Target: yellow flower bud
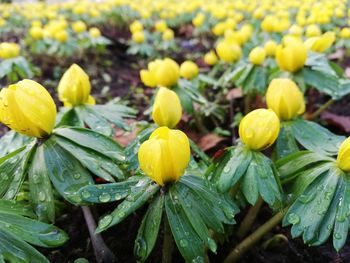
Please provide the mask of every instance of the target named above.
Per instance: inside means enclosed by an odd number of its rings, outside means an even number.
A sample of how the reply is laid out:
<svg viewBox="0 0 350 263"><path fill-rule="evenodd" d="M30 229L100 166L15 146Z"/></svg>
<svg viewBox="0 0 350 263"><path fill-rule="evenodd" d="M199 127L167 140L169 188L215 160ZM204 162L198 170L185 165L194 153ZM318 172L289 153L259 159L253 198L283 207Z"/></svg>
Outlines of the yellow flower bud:
<svg viewBox="0 0 350 263"><path fill-rule="evenodd" d="M297 25L292 25L289 30L289 33L292 35L297 36L301 36L303 33L303 28Z"/></svg>
<svg viewBox="0 0 350 263"><path fill-rule="evenodd" d="M15 43L3 42L4 43L0 43L0 58L3 59L8 59L13 58L19 56L20 51L20 47L19 45Z"/></svg>
<svg viewBox="0 0 350 263"><path fill-rule="evenodd" d="M262 30L266 32L274 32L276 27L278 23L278 20L273 16L266 16L262 22L261 25Z"/></svg>
<svg viewBox="0 0 350 263"><path fill-rule="evenodd" d="M54 127L57 112L56 111L56 106L52 98L46 89L38 83L34 81L25 79L7 88L3 88L0 93L0 121L12 129L22 134L33 137L41 138L45 137L51 133Z"/></svg>
<svg viewBox="0 0 350 263"><path fill-rule="evenodd" d="M350 172L350 137L343 141L343 142L340 147L338 152L337 161L338 167L342 170L346 172Z"/></svg>
<svg viewBox="0 0 350 263"><path fill-rule="evenodd" d="M216 48L216 51L218 55L221 60L228 63L232 63L237 61L241 58L242 52L241 47L236 43L229 43L226 41L222 41L220 42L219 42Z"/></svg>
<svg viewBox="0 0 350 263"><path fill-rule="evenodd" d="M252 64L257 65L262 65L266 57L266 53L264 48L260 47L255 47L254 50L253 48L249 54L249 60Z"/></svg>
<svg viewBox="0 0 350 263"><path fill-rule="evenodd" d="M144 69L140 71L140 76L141 80L145 86L152 87L152 88L157 86L157 82L154 73L149 71L150 70L144 70Z"/></svg>
<svg viewBox="0 0 350 263"><path fill-rule="evenodd" d="M247 114L241 121L239 127L239 136L242 141L249 149L258 151L266 149L274 143L278 136L280 128L280 122L277 115L271 110L263 109L257 109Z"/></svg>
<svg viewBox="0 0 350 263"><path fill-rule="evenodd" d="M218 23L213 27L212 31L216 36L220 36L220 35L224 34L224 33L227 28L226 29L226 24L224 22L220 22Z"/></svg>
<svg viewBox="0 0 350 263"><path fill-rule="evenodd" d="M165 41L168 41L173 39L174 37L174 32L173 30L168 28L168 29L165 30L162 35L162 39Z"/></svg>
<svg viewBox="0 0 350 263"><path fill-rule="evenodd" d="M204 62L209 65L215 65L217 63L218 59L214 51L213 50L205 54L204 58Z"/></svg>
<svg viewBox="0 0 350 263"><path fill-rule="evenodd" d="M267 56L269 56L274 57L277 49L277 45L278 46L276 42L272 40L270 40L266 42L264 46L265 51Z"/></svg>
<svg viewBox="0 0 350 263"><path fill-rule="evenodd" d="M96 27L93 27L89 29L89 35L93 38L97 38L101 36L101 34L100 30Z"/></svg>
<svg viewBox="0 0 350 263"><path fill-rule="evenodd" d="M141 22L137 20L135 21L131 24L129 28L130 30L133 34L140 31L143 31L143 26Z"/></svg>
<svg viewBox="0 0 350 263"><path fill-rule="evenodd" d="M66 105L64 106L70 105L75 106L84 104L88 104L91 88L90 84L89 77L83 70L83 69L76 64L73 64L63 75L59 83L58 88L58 93L59 99Z"/></svg>
<svg viewBox="0 0 350 263"><path fill-rule="evenodd" d="M306 35L308 38L318 36L320 36L322 33L320 29L317 25L309 25L306 30Z"/></svg>
<svg viewBox="0 0 350 263"><path fill-rule="evenodd" d="M146 175L156 182L158 185L163 186L166 184L176 182L184 173L190 159L190 149L189 140L184 132L177 130L172 130L166 127L159 127L151 134L150 138L141 145L138 154L138 159L140 164L140 168L144 171Z"/></svg>
<svg viewBox="0 0 350 263"><path fill-rule="evenodd" d="M155 24L155 27L156 31L160 32L164 32L168 27L167 28L167 23L163 20L159 20L161 21L157 21Z"/></svg>
<svg viewBox="0 0 350 263"><path fill-rule="evenodd" d="M342 39L346 39L350 38L350 29L348 28L344 28L343 29L342 28L340 32L340 36Z"/></svg>
<svg viewBox="0 0 350 263"><path fill-rule="evenodd" d="M67 31L63 30L61 30L59 31L54 34L54 38L58 41L62 43L66 42L68 39L68 35Z"/></svg>
<svg viewBox="0 0 350 263"><path fill-rule="evenodd" d="M180 67L180 76L186 79L190 79L189 80L194 78L198 75L199 71L197 64L191 61L186 61L182 63Z"/></svg>
<svg viewBox="0 0 350 263"><path fill-rule="evenodd" d="M31 27L29 33L32 38L36 40L41 39L43 38L44 32L43 34L43 29L41 27L33 26L35 27Z"/></svg>
<svg viewBox="0 0 350 263"><path fill-rule="evenodd" d="M205 15L202 13L198 13L194 19L193 17L192 23L195 27L199 27L204 23L205 19Z"/></svg>
<svg viewBox="0 0 350 263"><path fill-rule="evenodd" d="M273 79L269 85L266 94L266 100L268 108L274 111L280 119L285 120L290 120L301 114L305 112L305 103L303 93L299 89L297 85L291 80L286 78L281 78L277 79Z"/></svg>
<svg viewBox="0 0 350 263"><path fill-rule="evenodd" d="M139 44L144 42L145 40L145 36L143 31L138 31L132 34L132 38L134 42Z"/></svg>
<svg viewBox="0 0 350 263"><path fill-rule="evenodd" d="M77 21L72 24L72 28L74 32L79 33L86 31L87 27L85 23L82 21Z"/></svg>
<svg viewBox="0 0 350 263"><path fill-rule="evenodd" d="M307 57L307 48L301 43L296 42L298 41L294 41L289 44L285 45L281 45L277 47L276 54L276 59L278 66L279 64L280 69L291 72L295 72L302 68L304 65L306 61Z"/></svg>
<svg viewBox="0 0 350 263"><path fill-rule="evenodd" d="M167 88L161 87L158 92L155 99L153 106L152 117L155 123L159 126L166 126L172 128L176 126L181 119L182 113L182 108L180 100L177 94L173 91Z"/></svg>
<svg viewBox="0 0 350 263"><path fill-rule="evenodd" d="M305 45L308 49L313 51L316 52L323 52L330 47L331 47L335 40L335 33L333 32L327 32L321 36L317 37L313 37L308 39L305 41Z"/></svg>

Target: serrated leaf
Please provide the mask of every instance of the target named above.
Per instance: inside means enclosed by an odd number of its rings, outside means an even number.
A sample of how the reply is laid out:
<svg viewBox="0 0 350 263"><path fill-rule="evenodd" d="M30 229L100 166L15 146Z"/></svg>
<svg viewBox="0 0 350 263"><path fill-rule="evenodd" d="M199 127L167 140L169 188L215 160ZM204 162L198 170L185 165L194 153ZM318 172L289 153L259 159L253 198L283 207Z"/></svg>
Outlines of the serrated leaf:
<svg viewBox="0 0 350 263"><path fill-rule="evenodd" d="M157 239L161 222L163 212L164 200L164 195L157 195L150 205L141 223L137 236L135 240L134 253L136 255L137 259L141 261L141 262L145 261L150 254L153 249Z"/></svg>

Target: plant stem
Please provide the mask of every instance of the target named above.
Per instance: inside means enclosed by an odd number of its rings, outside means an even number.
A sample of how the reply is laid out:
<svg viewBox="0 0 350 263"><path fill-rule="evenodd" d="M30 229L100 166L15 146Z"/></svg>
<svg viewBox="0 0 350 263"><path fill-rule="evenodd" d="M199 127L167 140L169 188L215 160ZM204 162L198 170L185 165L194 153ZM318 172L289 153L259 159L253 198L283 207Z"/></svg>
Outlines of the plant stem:
<svg viewBox="0 0 350 263"><path fill-rule="evenodd" d="M283 210L274 215L271 219L261 226L259 228L246 238L234 248L226 258L223 263L229 263L236 262L253 246L267 233L272 229L278 224L280 223L284 216L287 210L287 208Z"/></svg>
<svg viewBox="0 0 350 263"><path fill-rule="evenodd" d="M164 229L163 248L162 259L162 263L171 263L172 261L173 243L172 235L168 220L166 214L164 217Z"/></svg>
<svg viewBox="0 0 350 263"><path fill-rule="evenodd" d="M115 256L110 250L105 243L101 235L102 234L95 234L96 227L96 223L94 219L91 211L89 207L87 206L81 206L84 216L89 232L96 259L98 263L117 262L117 260Z"/></svg>
<svg viewBox="0 0 350 263"><path fill-rule="evenodd" d="M205 127L202 122L202 120L198 113L199 112L195 110L193 111L193 115L195 122L195 123L197 127L202 134L204 134L208 133L208 131Z"/></svg>
<svg viewBox="0 0 350 263"><path fill-rule="evenodd" d="M264 200L260 197L259 197L256 202L254 206L251 207L243 220L237 233L238 238L241 239L245 237L248 232L251 228L258 214L260 209L264 202Z"/></svg>
<svg viewBox="0 0 350 263"><path fill-rule="evenodd" d="M248 94L245 95L244 100L244 113L247 114L251 111L252 107L252 95L248 93Z"/></svg>
<svg viewBox="0 0 350 263"><path fill-rule="evenodd" d="M316 118L322 113L330 106L334 103L334 100L332 99L330 99L317 110L313 113L308 116L305 117L305 119L310 120L312 120Z"/></svg>

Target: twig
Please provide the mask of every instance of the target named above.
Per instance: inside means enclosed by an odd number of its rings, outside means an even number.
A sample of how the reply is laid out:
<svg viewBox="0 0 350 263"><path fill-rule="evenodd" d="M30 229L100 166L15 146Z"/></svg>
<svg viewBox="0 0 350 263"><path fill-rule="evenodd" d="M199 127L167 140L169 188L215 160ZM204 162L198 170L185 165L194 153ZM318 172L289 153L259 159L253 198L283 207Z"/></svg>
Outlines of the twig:
<svg viewBox="0 0 350 263"><path fill-rule="evenodd" d="M330 99L317 110L313 113L309 115L305 116L305 119L310 120L312 120L316 118L322 113L330 106L334 103L334 100L332 99Z"/></svg>
<svg viewBox="0 0 350 263"><path fill-rule="evenodd" d="M104 263L117 262L117 260L115 256L110 250L105 243L101 235L102 234L97 234L95 233L96 227L96 223L91 212L90 208L87 206L81 206L84 216L89 232L96 259L98 263Z"/></svg>

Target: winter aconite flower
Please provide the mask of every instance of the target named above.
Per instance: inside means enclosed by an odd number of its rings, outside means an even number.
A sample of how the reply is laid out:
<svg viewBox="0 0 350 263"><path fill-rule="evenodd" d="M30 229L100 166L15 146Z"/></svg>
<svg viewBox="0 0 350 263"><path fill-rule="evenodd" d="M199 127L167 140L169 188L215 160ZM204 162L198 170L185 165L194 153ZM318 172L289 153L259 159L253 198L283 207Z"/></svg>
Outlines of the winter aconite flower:
<svg viewBox="0 0 350 263"><path fill-rule="evenodd" d="M84 71L83 69L76 64L73 64L63 75L59 83L58 88L58 93L59 99L63 102L65 106L74 106L86 104L96 104L93 98L90 94L91 88L90 84L89 77Z"/></svg>
<svg viewBox="0 0 350 263"><path fill-rule="evenodd" d="M304 45L304 44L297 41L291 41L289 44L283 45L278 46L276 52L276 59L277 63L281 69L290 72L295 72L302 68L304 65L306 61L307 57L307 49Z"/></svg>
<svg viewBox="0 0 350 263"><path fill-rule="evenodd" d="M22 134L33 137L41 138L45 137L51 133L55 124L56 114L56 107L52 98L46 89L38 83L34 81L26 79L1 90L0 95L0 121L12 129Z"/></svg>
<svg viewBox="0 0 350 263"><path fill-rule="evenodd" d="M204 62L209 65L215 65L217 63L218 59L214 51L213 50L205 54L204 58Z"/></svg>
<svg viewBox="0 0 350 263"><path fill-rule="evenodd" d="M182 63L180 67L180 73L181 77L185 78L190 80L194 78L198 75L199 71L197 64L191 61L186 61Z"/></svg>
<svg viewBox="0 0 350 263"><path fill-rule="evenodd" d="M173 91L167 88L161 87L158 92L155 99L153 106L152 117L155 123L159 126L166 126L172 128L176 126L181 119L182 113L182 108L180 100L177 94Z"/></svg>
<svg viewBox="0 0 350 263"><path fill-rule="evenodd" d="M277 49L277 45L278 46L276 42L272 40L270 40L266 42L264 46L265 51L267 56L269 56L274 57Z"/></svg>
<svg viewBox="0 0 350 263"><path fill-rule="evenodd" d="M286 78L282 78L278 79L273 79L270 84L267 90L266 97L266 101L269 109L273 110L282 120L290 120L301 114L305 112L305 103L303 93L299 89L297 85L291 80Z"/></svg>
<svg viewBox="0 0 350 263"><path fill-rule="evenodd" d="M328 32L318 37L313 37L306 40L305 42L305 46L309 49L315 52L323 52L330 47L331 47L335 40L335 33L333 32Z"/></svg>
<svg viewBox="0 0 350 263"><path fill-rule="evenodd" d="M4 43L0 43L0 59L8 59L13 58L19 56L20 51L20 47L19 45L15 43L3 42Z"/></svg>
<svg viewBox="0 0 350 263"><path fill-rule="evenodd" d="M143 83L147 86L151 87L162 86L170 88L176 84L178 80L180 75L179 70L179 65L173 60L169 58L166 58L162 60L158 59L149 63L148 66L148 70L140 70L140 77Z"/></svg>
<svg viewBox="0 0 350 263"><path fill-rule="evenodd" d="M226 41L220 41L216 47L216 51L218 55L221 60L227 63L232 63L237 61L241 58L242 52L241 48L237 43Z"/></svg>
<svg viewBox="0 0 350 263"><path fill-rule="evenodd" d="M144 42L145 40L145 35L143 31L136 31L138 32L134 32L132 35L132 38L134 42L139 44Z"/></svg>
<svg viewBox="0 0 350 263"><path fill-rule="evenodd" d="M349 172L350 172L350 137L343 141L343 142L340 147L338 154L337 161L338 167L344 171Z"/></svg>
<svg viewBox="0 0 350 263"><path fill-rule="evenodd" d="M249 60L252 64L257 65L262 65L266 57L266 53L264 48L260 47L255 47L254 50L253 48L249 54Z"/></svg>
<svg viewBox="0 0 350 263"><path fill-rule="evenodd" d="M250 149L259 151L267 148L274 143L278 136L280 128L280 122L277 115L271 110L263 109L257 109L247 114L241 121L239 127L239 134L240 138L245 145Z"/></svg>
<svg viewBox="0 0 350 263"><path fill-rule="evenodd" d="M141 145L138 153L138 157L141 169L145 172L145 174L154 180L157 184L162 186L169 183L176 182L184 173L190 159L190 147L188 138L181 130L172 130L167 127L159 127L151 134L150 138Z"/></svg>

